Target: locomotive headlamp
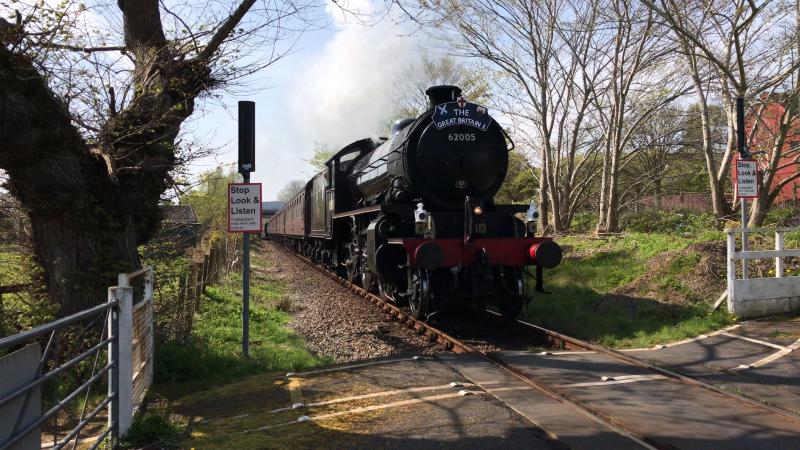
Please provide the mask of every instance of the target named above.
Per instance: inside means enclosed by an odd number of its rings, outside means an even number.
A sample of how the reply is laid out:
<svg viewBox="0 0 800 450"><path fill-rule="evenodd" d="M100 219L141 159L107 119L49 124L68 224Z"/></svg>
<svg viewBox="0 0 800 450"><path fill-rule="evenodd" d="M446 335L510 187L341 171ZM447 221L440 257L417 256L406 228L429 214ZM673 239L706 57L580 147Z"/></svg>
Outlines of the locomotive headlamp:
<svg viewBox="0 0 800 450"><path fill-rule="evenodd" d="M481 206L475 206L473 210L473 213L476 215L480 215L484 212L483 211Z"/></svg>

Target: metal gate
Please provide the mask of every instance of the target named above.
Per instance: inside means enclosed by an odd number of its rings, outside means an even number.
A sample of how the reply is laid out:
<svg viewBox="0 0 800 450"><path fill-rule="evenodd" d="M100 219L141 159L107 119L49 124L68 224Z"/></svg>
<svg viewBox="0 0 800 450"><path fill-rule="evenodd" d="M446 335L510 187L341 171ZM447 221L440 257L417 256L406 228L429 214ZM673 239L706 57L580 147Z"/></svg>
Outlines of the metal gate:
<svg viewBox="0 0 800 450"><path fill-rule="evenodd" d="M112 447L126 433L132 422L135 400L140 401L152 380L152 311L153 275L152 267L132 273L119 275L118 286L109 287L107 301L102 304L23 332L0 339L0 352L11 352L0 360L0 450L40 448L42 441L40 428L68 406L82 399L81 412L76 424L60 438L57 428L53 435L53 448L59 449L74 441L78 442L83 429L106 408L108 417L107 425L102 433L91 438L93 449L105 443ZM103 327L99 337L90 347L67 361L56 363L53 348L62 331L79 324L89 328L93 324ZM41 391L44 384L84 362L92 367L91 373L71 392L55 401L46 412L41 411ZM102 384L102 379L107 379L108 388L104 399L89 409L89 399L93 388ZM143 282L143 299L136 306L139 320L134 324L134 290L130 285L131 280L140 278ZM138 381L134 400L134 378ZM137 338L134 342L134 325L137 332ZM134 377L134 359L137 365ZM103 321L105 327L96 322Z"/></svg>

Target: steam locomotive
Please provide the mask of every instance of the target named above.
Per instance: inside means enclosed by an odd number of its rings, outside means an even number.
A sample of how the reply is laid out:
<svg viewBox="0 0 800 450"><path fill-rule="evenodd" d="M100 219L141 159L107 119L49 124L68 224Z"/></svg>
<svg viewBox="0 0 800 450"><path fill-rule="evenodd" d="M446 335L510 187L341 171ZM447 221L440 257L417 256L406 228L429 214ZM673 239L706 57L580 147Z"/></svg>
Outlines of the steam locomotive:
<svg viewBox="0 0 800 450"><path fill-rule="evenodd" d="M481 309L492 304L507 318L516 318L530 298L526 293L523 271L527 266L535 266L535 291L543 292L543 269L558 266L562 256L561 248L549 238L536 237L536 212L523 205L499 205L494 203L494 197L504 180L508 167L508 152L513 149L513 143L499 124L493 120L485 107L465 101L458 86L435 86L426 90L430 108L418 118L399 120L393 124L389 138L359 140L344 147L326 162L325 169L314 177L267 222L266 235L317 262L335 270L352 282L398 304L407 304L415 318L425 320L442 311L466 305Z"/></svg>

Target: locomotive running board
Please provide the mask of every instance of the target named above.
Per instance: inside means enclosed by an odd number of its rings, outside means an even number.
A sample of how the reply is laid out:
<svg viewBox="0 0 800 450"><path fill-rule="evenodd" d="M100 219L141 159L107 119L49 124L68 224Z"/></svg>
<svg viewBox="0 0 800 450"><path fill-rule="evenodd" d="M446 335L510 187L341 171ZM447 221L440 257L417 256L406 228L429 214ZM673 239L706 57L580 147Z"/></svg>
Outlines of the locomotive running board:
<svg viewBox="0 0 800 450"><path fill-rule="evenodd" d="M405 214L410 217L413 211L413 206L407 205L375 205L357 209L338 213L333 215L333 219L337 219L360 215L374 213L392 213L401 215Z"/></svg>

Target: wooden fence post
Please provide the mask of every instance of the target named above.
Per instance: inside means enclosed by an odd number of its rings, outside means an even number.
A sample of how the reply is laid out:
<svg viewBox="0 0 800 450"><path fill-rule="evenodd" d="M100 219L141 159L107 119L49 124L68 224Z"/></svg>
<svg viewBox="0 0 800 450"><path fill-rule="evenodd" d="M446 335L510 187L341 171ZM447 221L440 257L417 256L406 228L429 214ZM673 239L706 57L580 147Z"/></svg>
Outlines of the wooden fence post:
<svg viewBox="0 0 800 450"><path fill-rule="evenodd" d="M192 269L187 279L187 291L190 295L187 295L187 301L184 306L186 317L185 325L186 329L185 333L187 341L191 336L193 325L194 308L196 296L196 286L194 282L195 274L195 267L192 263Z"/></svg>
<svg viewBox="0 0 800 450"><path fill-rule="evenodd" d="M2 286L0 286L0 336L6 336L7 334L5 326L5 320L4 320L6 316L5 313L3 298Z"/></svg>
<svg viewBox="0 0 800 450"><path fill-rule="evenodd" d="M206 288L209 283L210 273L210 254L205 254L203 259L202 282L202 288L201 290L204 294Z"/></svg>
<svg viewBox="0 0 800 450"><path fill-rule="evenodd" d="M171 328L172 338L177 340L183 338L182 333L183 311L187 293L186 290L186 274L179 275L178 284L178 298L173 310Z"/></svg>
<svg viewBox="0 0 800 450"><path fill-rule="evenodd" d="M217 261L218 255L216 246L212 246L210 253L211 271L211 281L215 283L219 281Z"/></svg>
<svg viewBox="0 0 800 450"><path fill-rule="evenodd" d="M203 287L202 286L202 280L203 272L202 261L196 261L193 263L194 271L193 269L194 299L194 311L199 310L200 299L202 294Z"/></svg>

